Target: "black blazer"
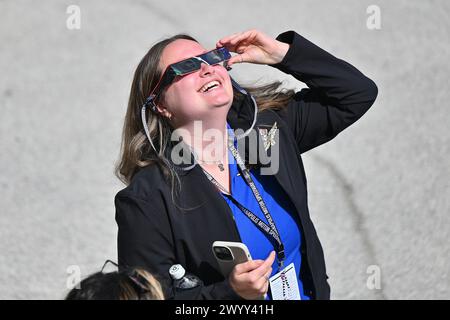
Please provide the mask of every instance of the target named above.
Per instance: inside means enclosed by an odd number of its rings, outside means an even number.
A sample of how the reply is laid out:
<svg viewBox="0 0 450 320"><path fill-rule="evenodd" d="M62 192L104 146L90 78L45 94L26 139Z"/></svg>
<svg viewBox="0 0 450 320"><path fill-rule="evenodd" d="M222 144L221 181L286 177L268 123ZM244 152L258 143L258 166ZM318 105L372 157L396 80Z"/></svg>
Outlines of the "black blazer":
<svg viewBox="0 0 450 320"><path fill-rule="evenodd" d="M117 194L115 200L118 229L118 261L120 266L143 266L160 276L167 299L237 299L241 298L232 290L228 281L221 274L211 248L213 241L241 241L232 213L226 202L209 181L198 165L188 172L180 171L182 191L175 206L172 201L171 190L158 167L154 165L140 170L133 178L131 184ZM377 86L353 66L331 55L293 31L288 31L278 36L277 40L290 44L289 50L281 63L272 66L307 84L308 88L298 92L286 107L280 110L266 110L259 113L256 128L270 128L276 121L279 132L280 167L275 177L295 206L301 223L302 237L302 267L300 271L306 294L316 299L329 299L330 293L322 248L309 214L307 203L307 184L301 154L332 139L340 132L360 118L374 102L377 95ZM171 266L180 262L188 271L202 278L204 285L183 295L173 292L168 271ZM226 119L232 128L248 130L253 119L253 106L249 98L235 99ZM181 210L179 206L196 208L188 211ZM258 160L259 168L262 161ZM248 161L246 153L244 158Z"/></svg>

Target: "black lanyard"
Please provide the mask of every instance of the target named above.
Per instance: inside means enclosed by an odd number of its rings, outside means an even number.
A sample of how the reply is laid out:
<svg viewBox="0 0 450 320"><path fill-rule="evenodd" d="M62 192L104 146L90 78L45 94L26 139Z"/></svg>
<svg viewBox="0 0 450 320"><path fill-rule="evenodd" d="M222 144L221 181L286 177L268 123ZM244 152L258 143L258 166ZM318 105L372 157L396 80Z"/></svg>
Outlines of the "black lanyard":
<svg viewBox="0 0 450 320"><path fill-rule="evenodd" d="M283 268L284 258L285 260L284 246L281 240L280 235L263 199L258 190L250 174L238 152L234 146L232 139L228 139L228 146L234 158L235 158L245 180L251 189L253 194L269 224L268 225L249 210L238 202L232 195L227 193L221 185L206 171L202 169L208 178L218 189L223 191L226 197L230 199L253 223L259 229L265 234L276 249L279 269Z"/></svg>

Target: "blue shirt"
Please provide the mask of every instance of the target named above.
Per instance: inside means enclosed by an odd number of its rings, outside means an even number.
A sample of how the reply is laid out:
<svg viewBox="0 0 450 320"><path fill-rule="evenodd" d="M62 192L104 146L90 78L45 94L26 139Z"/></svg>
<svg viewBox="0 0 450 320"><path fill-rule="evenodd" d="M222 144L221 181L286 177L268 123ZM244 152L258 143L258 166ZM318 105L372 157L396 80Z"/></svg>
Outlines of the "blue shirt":
<svg viewBox="0 0 450 320"><path fill-rule="evenodd" d="M301 233L299 219L292 203L273 175L260 175L259 170L253 170L250 174L267 207L277 228L284 246L286 257L284 263L284 267L294 263L298 281L299 289L302 300L309 300L310 298L304 294L303 286L300 276L300 270L302 259L300 251L301 245ZM253 260L261 259L265 260L272 250L276 250L263 232L226 196L222 192L222 195L228 204L234 216L237 227L243 243L247 245ZM231 195L242 205L267 224L269 224L263 213L251 190L238 170L238 165L231 152L228 150ZM271 276L277 273L278 269L278 263L276 258L271 268L273 269ZM231 137L233 135L231 127L227 123L228 131ZM272 298L269 290L266 300L271 300ZM237 146L236 140L234 145Z"/></svg>

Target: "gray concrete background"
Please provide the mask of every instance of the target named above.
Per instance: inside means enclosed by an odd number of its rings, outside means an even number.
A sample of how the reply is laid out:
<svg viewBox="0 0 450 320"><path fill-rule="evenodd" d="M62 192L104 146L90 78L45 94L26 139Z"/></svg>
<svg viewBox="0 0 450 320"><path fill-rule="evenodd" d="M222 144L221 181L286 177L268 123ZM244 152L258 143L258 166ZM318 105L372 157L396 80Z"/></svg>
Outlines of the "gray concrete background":
<svg viewBox="0 0 450 320"><path fill-rule="evenodd" d="M67 267L78 264L84 277L100 268L106 258L116 259L116 230L113 197L123 187L113 175L114 162L118 159L121 129L134 68L150 46L159 39L180 32L188 32L196 37L207 47L212 47L220 37L255 27L274 37L284 31L293 29L335 55L350 62L375 81L379 88L379 96L374 106L363 118L332 141L305 154L304 158L308 180L310 211L323 244L334 299L447 299L450 295L449 259L450 211L450 146L448 100L450 1L299 1L155 1L49 1L2 0L0 26L0 161L3 172L0 176L0 299L61 299L66 293ZM287 87L302 88L301 83L267 66L236 65L232 74L243 83L285 78ZM66 29L66 8L73 3L81 7L81 30ZM366 28L367 8L372 3L381 8L381 30L370 30ZM381 269L381 289L369 290L366 284L370 264Z"/></svg>

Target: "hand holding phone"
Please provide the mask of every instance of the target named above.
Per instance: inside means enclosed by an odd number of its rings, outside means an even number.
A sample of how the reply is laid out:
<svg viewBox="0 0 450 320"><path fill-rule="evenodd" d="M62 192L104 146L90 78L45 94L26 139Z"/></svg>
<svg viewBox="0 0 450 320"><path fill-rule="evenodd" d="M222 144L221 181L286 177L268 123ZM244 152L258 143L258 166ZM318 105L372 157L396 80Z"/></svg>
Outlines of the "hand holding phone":
<svg viewBox="0 0 450 320"><path fill-rule="evenodd" d="M265 299L269 287L268 280L272 271L271 267L276 255L272 252L266 260L252 260L247 247L243 243L235 242L229 242L217 241L213 243L213 251L221 269L223 275L229 278L231 287L244 299L253 299L258 300Z"/></svg>

